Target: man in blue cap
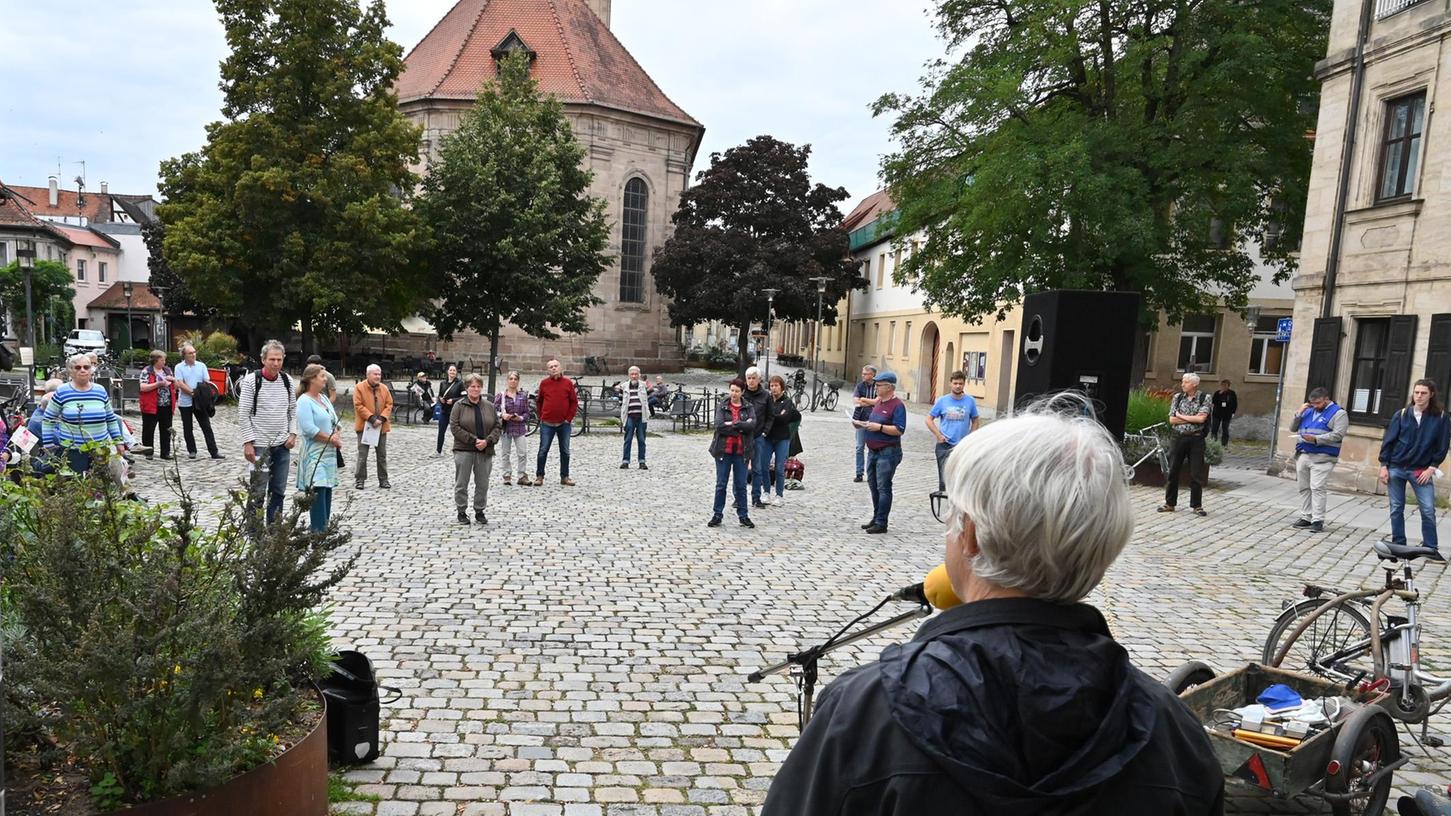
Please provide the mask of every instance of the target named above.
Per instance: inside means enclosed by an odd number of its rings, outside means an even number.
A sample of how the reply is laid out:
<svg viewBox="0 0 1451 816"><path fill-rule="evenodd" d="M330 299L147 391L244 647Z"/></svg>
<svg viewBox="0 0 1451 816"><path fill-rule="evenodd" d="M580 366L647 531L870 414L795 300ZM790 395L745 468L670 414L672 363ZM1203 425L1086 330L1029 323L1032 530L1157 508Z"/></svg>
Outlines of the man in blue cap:
<svg viewBox="0 0 1451 816"><path fill-rule="evenodd" d="M866 474L872 498L873 516L870 522L861 526L869 534L879 534L887 532L892 500L892 483L895 472L902 459L901 438L906 429L907 415L905 404L895 395L897 376L892 372L882 372L876 375L877 400L866 420L853 420L854 426L865 431L865 443L867 450Z"/></svg>

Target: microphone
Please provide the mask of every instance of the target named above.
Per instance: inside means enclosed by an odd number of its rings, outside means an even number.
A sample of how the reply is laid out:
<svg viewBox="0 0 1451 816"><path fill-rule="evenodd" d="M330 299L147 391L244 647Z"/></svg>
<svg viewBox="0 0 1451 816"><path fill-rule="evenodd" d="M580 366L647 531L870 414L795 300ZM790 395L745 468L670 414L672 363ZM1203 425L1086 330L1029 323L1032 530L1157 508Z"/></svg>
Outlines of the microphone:
<svg viewBox="0 0 1451 816"><path fill-rule="evenodd" d="M930 571L923 582L904 587L891 594L888 599L928 605L940 610L950 609L962 603L952 588L944 563Z"/></svg>

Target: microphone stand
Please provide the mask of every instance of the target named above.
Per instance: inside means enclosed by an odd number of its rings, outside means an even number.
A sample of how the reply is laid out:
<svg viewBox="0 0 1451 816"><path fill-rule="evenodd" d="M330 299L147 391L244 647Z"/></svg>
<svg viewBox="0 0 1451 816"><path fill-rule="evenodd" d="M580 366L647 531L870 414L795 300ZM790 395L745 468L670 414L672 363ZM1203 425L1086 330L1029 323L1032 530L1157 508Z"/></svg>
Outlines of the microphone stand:
<svg viewBox="0 0 1451 816"><path fill-rule="evenodd" d="M824 656L841 648L897 626L932 614L933 607L921 603L913 610L846 635L839 634L820 644L789 655L782 662L751 673L747 678L747 682L756 683L771 675L789 672L795 678L798 689L798 718L800 730L804 731L811 717L814 704L814 687L818 680L818 661Z"/></svg>

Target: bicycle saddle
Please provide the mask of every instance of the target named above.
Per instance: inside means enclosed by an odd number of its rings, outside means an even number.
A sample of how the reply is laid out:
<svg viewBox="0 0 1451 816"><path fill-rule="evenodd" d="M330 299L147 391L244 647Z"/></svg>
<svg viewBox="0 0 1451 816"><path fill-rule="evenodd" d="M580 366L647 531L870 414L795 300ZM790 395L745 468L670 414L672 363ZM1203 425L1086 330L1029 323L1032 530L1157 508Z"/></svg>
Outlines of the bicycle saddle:
<svg viewBox="0 0 1451 816"><path fill-rule="evenodd" d="M1412 560L1424 557L1436 562L1444 562L1445 558L1440 553L1438 549L1427 547L1415 547L1404 545L1398 545L1383 541L1377 541L1373 548L1380 559L1385 560Z"/></svg>

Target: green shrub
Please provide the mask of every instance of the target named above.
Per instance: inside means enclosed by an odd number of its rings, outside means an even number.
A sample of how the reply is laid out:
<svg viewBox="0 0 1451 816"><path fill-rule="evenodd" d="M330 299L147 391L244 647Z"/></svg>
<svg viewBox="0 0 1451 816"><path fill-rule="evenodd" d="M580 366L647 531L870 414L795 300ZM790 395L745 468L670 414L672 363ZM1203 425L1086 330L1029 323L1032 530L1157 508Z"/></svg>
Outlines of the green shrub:
<svg viewBox="0 0 1451 816"><path fill-rule="evenodd" d="M302 502L272 526L247 509L247 495L265 495L261 468L246 489L234 490L218 518L207 526L179 479L171 480L180 505L165 511L126 499L101 467L92 475L0 484L0 562L7 565L0 605L7 623L3 714L12 733L18 723L27 745L49 744L55 753L70 753L89 774L99 804L137 803L216 785L270 759L277 751L277 736L317 707L309 684L321 673L329 651L325 618L315 611L328 591L345 577L356 556L328 561L350 538L335 526L316 534L299 525Z"/></svg>
<svg viewBox="0 0 1451 816"><path fill-rule="evenodd" d="M204 335L200 330L183 336L177 347L188 342L197 349L198 362L210 367L221 367L238 362L240 358L238 352L239 345L236 338L224 332L217 331Z"/></svg>
<svg viewBox="0 0 1451 816"><path fill-rule="evenodd" d="M1171 402L1171 398L1158 391L1142 388L1131 390L1129 398L1125 431L1129 433L1137 433L1150 426L1167 421Z"/></svg>

